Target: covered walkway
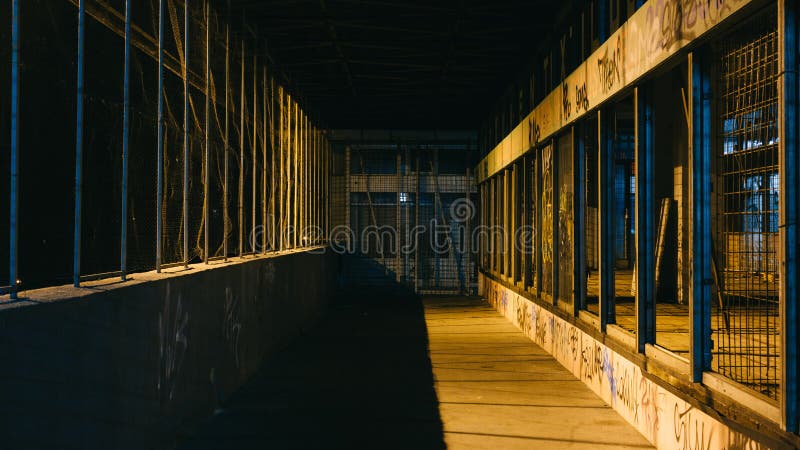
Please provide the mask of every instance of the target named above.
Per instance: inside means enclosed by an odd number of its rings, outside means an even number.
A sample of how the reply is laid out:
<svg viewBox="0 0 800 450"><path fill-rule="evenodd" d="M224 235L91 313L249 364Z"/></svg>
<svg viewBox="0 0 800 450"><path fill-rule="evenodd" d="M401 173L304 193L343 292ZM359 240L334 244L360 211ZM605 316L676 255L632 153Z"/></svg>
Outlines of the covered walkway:
<svg viewBox="0 0 800 450"><path fill-rule="evenodd" d="M481 299L463 297L415 299L411 296L390 297L382 295L359 299L349 295L335 304L317 327L266 362L260 372L217 411L213 418L182 438L184 449L326 448L485 449L549 448L651 448L647 441L605 403Z"/></svg>

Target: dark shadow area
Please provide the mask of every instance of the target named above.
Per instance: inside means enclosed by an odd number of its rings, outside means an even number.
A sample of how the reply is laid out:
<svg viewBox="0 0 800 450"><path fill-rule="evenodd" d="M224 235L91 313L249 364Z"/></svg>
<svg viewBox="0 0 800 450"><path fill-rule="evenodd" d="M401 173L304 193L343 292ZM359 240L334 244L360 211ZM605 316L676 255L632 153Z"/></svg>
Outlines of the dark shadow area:
<svg viewBox="0 0 800 450"><path fill-rule="evenodd" d="M266 361L258 373L238 391L205 423L199 426L196 435L186 439L179 449L265 449L307 449L314 448L337 449L369 448L444 449L443 432L433 380L423 308L419 299L394 289L343 290L332 303L329 312L316 328Z"/></svg>

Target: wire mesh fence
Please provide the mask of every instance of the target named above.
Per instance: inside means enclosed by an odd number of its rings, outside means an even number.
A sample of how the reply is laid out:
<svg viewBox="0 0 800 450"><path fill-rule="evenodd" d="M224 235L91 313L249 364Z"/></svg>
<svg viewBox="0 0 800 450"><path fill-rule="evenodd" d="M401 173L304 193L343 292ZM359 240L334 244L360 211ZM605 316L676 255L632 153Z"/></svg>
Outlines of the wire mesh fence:
<svg viewBox="0 0 800 450"><path fill-rule="evenodd" d="M421 144L384 143L380 144L343 144L335 146L332 160L334 171L331 217L335 224L332 240L348 243L340 248L348 253L346 282L361 286L397 287L425 293L473 293L477 282L476 260L477 248L468 229L478 223L477 191L471 171L475 156L470 144L432 146ZM440 171L439 162L444 162L446 169Z"/></svg>
<svg viewBox="0 0 800 450"><path fill-rule="evenodd" d="M777 398L779 393L780 351L778 239L779 192L780 176L778 165L778 54L777 21L774 11L770 14L760 17L721 42L718 55L719 75L719 126L722 133L716 155L717 175L716 204L717 212L714 217L716 261L715 267L719 293L714 315L715 367L719 372L772 398Z"/></svg>
<svg viewBox="0 0 800 450"><path fill-rule="evenodd" d="M20 42L18 53L3 44L0 56L5 66L21 69L16 83L8 70L0 71L0 87L19 94L19 130L11 126L12 102L0 105L0 131L4 147L16 137L19 143L14 149L4 148L0 162L2 173L12 173L11 153L18 156L18 206L0 207L0 233L13 239L0 243L0 287L13 284L5 275L17 272L22 283L15 290L69 282L104 274L121 274L238 255L309 246L323 242L323 234L310 230L327 225L328 147L326 135L309 117L298 100L276 81L278 76L267 64L266 45L244 27L235 27L229 11L215 9L209 0L81 1L14 1L20 7L15 15L8 0L0 7L2 23L20 26L3 27L0 36L3 43ZM9 256L9 243L18 243L19 260ZM12 233L8 226L11 216L18 217L18 233ZM0 190L3 200L12 197L5 182Z"/></svg>

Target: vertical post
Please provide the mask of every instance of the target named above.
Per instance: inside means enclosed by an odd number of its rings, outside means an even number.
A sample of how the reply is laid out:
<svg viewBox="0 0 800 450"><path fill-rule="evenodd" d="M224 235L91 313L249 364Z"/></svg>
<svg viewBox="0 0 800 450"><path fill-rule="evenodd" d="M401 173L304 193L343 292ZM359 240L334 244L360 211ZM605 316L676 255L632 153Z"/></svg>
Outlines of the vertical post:
<svg viewBox="0 0 800 450"><path fill-rule="evenodd" d="M574 262L573 267L573 287L574 293L573 312L577 317L580 309L585 308L586 294L586 259L585 232L586 222L585 218L586 210L586 181L585 134L586 124L582 122L575 125L573 132L573 192L574 197L573 208L574 212L573 241Z"/></svg>
<svg viewBox="0 0 800 450"><path fill-rule="evenodd" d="M272 251L277 250L276 239L276 194L275 188L277 176L275 154L276 154L275 135L275 92L274 79L270 78L270 102L269 102L271 113L269 117L270 139L270 159L271 163L270 168L270 209L271 213L270 218L271 242L270 246Z"/></svg>
<svg viewBox="0 0 800 450"><path fill-rule="evenodd" d="M284 226L285 236L285 242L284 249L291 248L292 240L291 234L292 232L291 219L292 215L291 200L291 181L292 143L292 135L291 131L292 121L292 112L293 114L291 99L287 92L285 96L284 140L285 146L284 150L285 174L284 176L285 180L284 208L285 222Z"/></svg>
<svg viewBox="0 0 800 450"><path fill-rule="evenodd" d="M517 180L519 171L518 162L513 162L507 173L509 177L508 186L509 187L508 198L509 203L506 207L509 219L509 231L508 235L509 239L509 271L508 273L510 284L515 285L517 281L517 248L515 236L517 231L518 197L518 184Z"/></svg>
<svg viewBox="0 0 800 450"><path fill-rule="evenodd" d="M10 299L16 299L18 287L18 189L19 149L20 69L20 37L21 33L20 0L12 0L12 31L11 94L11 144L10 167L10 195L9 214L10 218L9 237L9 269Z"/></svg>
<svg viewBox="0 0 800 450"><path fill-rule="evenodd" d="M501 213L503 216L504 240L503 244L502 269L504 277L507 281L513 281L511 270L511 252L510 248L512 247L511 236L513 225L511 222L511 211L512 207L511 192L511 181L513 173L513 168L506 167L503 171L503 187L502 185L503 207Z"/></svg>
<svg viewBox="0 0 800 450"><path fill-rule="evenodd" d="M230 115L229 111L230 101L229 95L230 83L230 15L228 15L226 22L225 53L225 79L224 100L225 104L224 111L225 116L224 121L224 134L223 138L224 152L223 178L223 257L226 262L229 255L228 244L230 231L229 198L228 192L229 176L229 125ZM228 12L230 9L230 0L228 2Z"/></svg>
<svg viewBox="0 0 800 450"><path fill-rule="evenodd" d="M209 118L210 114L210 9L211 5L207 2L205 3L206 41L205 88L205 103L204 132L205 136L204 145L205 149L204 156L205 180L204 185L204 260L205 264L209 264L209 244L210 222L210 208L211 208L209 195L210 175L210 143L209 136L210 122Z"/></svg>
<svg viewBox="0 0 800 450"><path fill-rule="evenodd" d="M258 162L257 153L258 141L257 136L258 124L257 77L257 56L258 50L254 43L253 62L253 93L252 104L253 110L252 129L253 133L252 150L251 205L251 219L250 230L248 230L248 235L250 242L251 251L255 254L257 253L256 248L257 243L255 239L256 232L257 206L257 160Z"/></svg>
<svg viewBox="0 0 800 450"><path fill-rule="evenodd" d="M78 36L76 114L76 150L75 173L74 228L73 265L73 287L80 287L81 226L82 192L82 172L83 138L84 126L83 122L84 92L84 59L85 37L85 8L86 0L80 0L78 16ZM16 23L18 12L15 12L14 17L15 22L13 32L16 46L17 42L18 24ZM10 282L13 288L16 276L12 275ZM12 97L12 108L17 108L13 103L17 98ZM12 120L15 120L17 111L13 111ZM12 133L16 133L15 125L12 125ZM18 49L14 48L14 58ZM13 144L11 152L15 151ZM12 65L12 70L16 69Z"/></svg>
<svg viewBox="0 0 800 450"><path fill-rule="evenodd" d="M188 248L188 238L189 228L188 224L189 216L189 194L188 190L189 184L189 91L188 75L189 55L189 14L190 0L186 0L184 11L184 57L183 72L184 94L184 112L183 141L184 159L183 186L183 252L184 266L188 268L189 263Z"/></svg>
<svg viewBox="0 0 800 450"><path fill-rule="evenodd" d="M163 232L162 209L163 185L163 172L164 126L163 122L164 104L163 86L164 74L164 30L165 0L159 0L158 47L158 89L157 134L157 187L156 210L156 259L155 264L157 273L161 273Z"/></svg>
<svg viewBox="0 0 800 450"><path fill-rule="evenodd" d="M610 121L606 116L607 111L598 111L598 184L599 209L598 213L599 221L598 233L599 247L599 306L601 331L605 332L607 323L615 323L615 316L614 297L615 293L614 266L614 249L612 243L614 220L614 178L609 131Z"/></svg>
<svg viewBox="0 0 800 450"><path fill-rule="evenodd" d="M474 213L474 209L470 200L471 188L471 169L468 165L465 171L465 197L468 208L465 220L465 228L463 240L464 256L464 271L466 294L470 295L472 294L471 277L472 273L470 265L471 255L471 234L470 230L472 215Z"/></svg>
<svg viewBox="0 0 800 450"><path fill-rule="evenodd" d="M487 239L488 249L488 271L493 274L495 274L496 255L496 243L495 232L497 223L495 214L496 194L495 181L496 175L495 175L485 181L487 188L488 201L487 214L489 227Z"/></svg>
<svg viewBox="0 0 800 450"><path fill-rule="evenodd" d="M244 254L243 226L244 216L244 136L245 132L244 128L245 106L245 43L243 38L241 41L241 62L240 95L240 117L239 140L239 155L240 159L239 172L238 213L238 251L240 259Z"/></svg>
<svg viewBox="0 0 800 450"><path fill-rule="evenodd" d="M692 52L688 56L689 78L689 110L692 118L689 133L689 150L691 190L691 209L692 225L690 229L691 237L691 286L690 305L691 343L690 360L693 381L698 382L702 380L702 373L710 367L711 357L711 336L710 331L711 309L710 305L712 277L710 272L711 242L711 214L710 207L711 173L710 160L711 156L710 141L711 129L709 83L708 77L696 53Z"/></svg>
<svg viewBox="0 0 800 450"><path fill-rule="evenodd" d="M325 130L323 129L320 136L322 151L323 166L322 167L322 202L321 209L323 228L323 245L326 244L329 239L330 233L330 217L328 213L330 208L332 187L331 186L332 181L331 170L331 158L326 137Z"/></svg>
<svg viewBox="0 0 800 450"><path fill-rule="evenodd" d="M127 255L127 240L128 168L129 141L130 101L130 63L131 41L131 0L126 0L125 5L125 32L123 98L123 127L122 150L122 178L121 219L120 268L122 281L126 281L127 271L127 267L126 263Z"/></svg>
<svg viewBox="0 0 800 450"><path fill-rule="evenodd" d="M266 64L262 69L262 157L262 225L261 240L262 254L266 254L267 250L267 160L267 136L268 128L267 124L271 117L268 113L267 106L267 77Z"/></svg>
<svg viewBox="0 0 800 450"><path fill-rule="evenodd" d="M395 248L396 252L395 257L395 269L396 281L399 285L401 281L401 235L400 231L401 227L401 219L400 221L401 208L400 204L401 200L401 159L399 146L396 146L396 217L395 240Z"/></svg>
<svg viewBox="0 0 800 450"><path fill-rule="evenodd" d="M798 89L798 13L800 9L797 0L782 0L778 2L779 65L779 95L780 107L778 128L780 135L779 145L780 189L780 245L781 251L780 296L782 345L780 354L783 364L781 376L783 394L781 398L782 428L787 431L797 433L800 413L798 409L798 378L800 371L798 364L798 331L796 325L800 319L798 312L797 295L800 276L800 265L798 261L798 222L800 214L800 140L798 134L798 108L800 104L800 93Z"/></svg>
<svg viewBox="0 0 800 450"><path fill-rule="evenodd" d="M419 254L420 250L419 245L419 233L417 228L419 227L419 212L421 200L420 195L420 162L419 149L418 147L416 158L415 196L415 213L414 242L414 256L415 260L414 279L414 292L417 293L419 289L419 279L420 267Z"/></svg>
<svg viewBox="0 0 800 450"><path fill-rule="evenodd" d="M284 246L284 235L285 223L283 218L284 214L284 179L284 158L283 154L284 144L284 119L285 115L284 110L284 102L283 87L278 84L278 126L277 163L275 171L278 177L276 181L278 196L275 201L277 205L276 210L280 207L280 219L276 219L279 229L276 230L275 234L277 237L277 250L283 250Z"/></svg>
<svg viewBox="0 0 800 450"><path fill-rule="evenodd" d="M653 155L652 113L646 88L636 86L634 90L635 150L636 187L635 192L635 222L637 226L636 241L636 281L637 346L639 352L644 352L645 344L655 342L655 297L654 212L654 197L653 182L654 178Z"/></svg>
<svg viewBox="0 0 800 450"><path fill-rule="evenodd" d="M529 156L525 155L521 158L521 197L518 205L522 208L522 219L519 227L527 233L530 225L529 221L530 211L530 175L529 171L530 161ZM522 242L521 251L522 251L521 260L521 265L520 269L521 275L522 289L527 290L530 283L530 248Z"/></svg>
<svg viewBox="0 0 800 450"><path fill-rule="evenodd" d="M541 193L542 193L542 149L537 147L536 151L540 154L535 156L535 160L532 166L534 170L533 181L535 187L535 191L533 195L536 200L538 207L532 214L535 232L534 239L535 245L532 259L535 259L535 273L536 285L533 293L541 299L542 289L542 276L543 272L542 267L542 232L541 234L543 213Z"/></svg>
<svg viewBox="0 0 800 450"><path fill-rule="evenodd" d="M293 147L292 151L293 155L293 181L292 185L294 214L293 215L293 248L297 248L299 243L299 233L298 233L300 214L300 196L299 185L300 179L299 175L300 151L300 143L299 139L300 127L300 112L299 103L293 101L294 114Z"/></svg>

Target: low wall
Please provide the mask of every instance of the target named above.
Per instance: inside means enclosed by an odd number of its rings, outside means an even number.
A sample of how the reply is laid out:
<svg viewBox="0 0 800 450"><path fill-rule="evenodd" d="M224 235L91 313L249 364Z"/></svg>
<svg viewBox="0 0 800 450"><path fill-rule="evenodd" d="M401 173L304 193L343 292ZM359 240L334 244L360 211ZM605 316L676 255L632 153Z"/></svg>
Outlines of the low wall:
<svg viewBox="0 0 800 450"><path fill-rule="evenodd" d="M256 371L266 356L298 335L323 313L338 270L335 254L309 251L198 265L189 270L173 269L162 274L136 274L126 283L95 283L85 288L57 287L23 293L25 301L0 305L0 430L5 448L72 448L135 449L172 448L177 441Z"/></svg>
<svg viewBox="0 0 800 450"><path fill-rule="evenodd" d="M622 356L587 333L527 298L481 273L479 277L480 292L494 308L523 331L525 335L552 355L575 376L588 386L659 449L761 449L770 447L738 431L700 410L654 381L644 373L640 366Z"/></svg>

